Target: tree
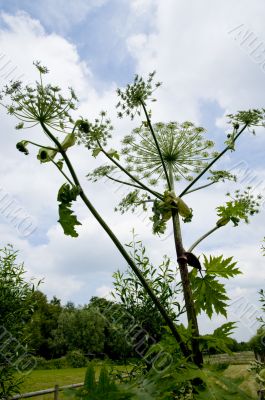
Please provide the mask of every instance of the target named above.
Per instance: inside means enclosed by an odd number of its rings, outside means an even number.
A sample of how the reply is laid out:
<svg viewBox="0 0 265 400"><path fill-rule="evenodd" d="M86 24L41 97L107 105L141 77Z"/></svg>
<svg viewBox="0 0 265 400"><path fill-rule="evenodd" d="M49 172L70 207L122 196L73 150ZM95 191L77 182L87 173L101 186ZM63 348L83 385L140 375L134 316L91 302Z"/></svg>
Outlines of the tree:
<svg viewBox="0 0 265 400"><path fill-rule="evenodd" d="M82 308L84 309L64 310L60 315L58 321L58 326L54 334L54 341L56 348L63 348L65 351L80 350L85 354L92 353L97 354L104 351L104 338L105 320L103 316L98 313L96 309L90 308L91 309Z"/></svg>
<svg viewBox="0 0 265 400"><path fill-rule="evenodd" d="M29 320L34 306L34 292L35 288L33 284L26 281L24 265L16 263L17 253L10 244L0 250L0 395L1 399L7 399L10 395L19 391L19 384L21 383L23 374L27 368L32 368L36 365L27 346L27 336L25 339L25 322Z"/></svg>
<svg viewBox="0 0 265 400"><path fill-rule="evenodd" d="M53 341L53 331L57 328L59 315L60 315L63 309L60 303L60 300L55 297L50 301L48 301L46 295L39 291L36 291L33 296L34 300L34 308L32 316L30 320L27 324L25 329L28 333L30 340L29 344L31 348L34 352L34 354L48 359L63 355L55 347Z"/></svg>

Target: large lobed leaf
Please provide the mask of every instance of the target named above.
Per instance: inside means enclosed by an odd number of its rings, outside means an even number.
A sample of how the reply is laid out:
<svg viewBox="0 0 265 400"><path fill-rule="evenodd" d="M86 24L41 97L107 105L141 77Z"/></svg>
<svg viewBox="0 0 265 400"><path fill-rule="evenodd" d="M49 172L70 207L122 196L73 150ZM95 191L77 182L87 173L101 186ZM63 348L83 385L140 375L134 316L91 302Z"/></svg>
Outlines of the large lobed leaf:
<svg viewBox="0 0 265 400"><path fill-rule="evenodd" d="M71 188L69 184L64 183L59 190L57 200L60 202L59 207L59 219L58 221L61 225L63 229L65 234L74 237L79 236L74 227L82 224L79 222L71 209L72 201L75 201L79 193L79 188L75 186Z"/></svg>

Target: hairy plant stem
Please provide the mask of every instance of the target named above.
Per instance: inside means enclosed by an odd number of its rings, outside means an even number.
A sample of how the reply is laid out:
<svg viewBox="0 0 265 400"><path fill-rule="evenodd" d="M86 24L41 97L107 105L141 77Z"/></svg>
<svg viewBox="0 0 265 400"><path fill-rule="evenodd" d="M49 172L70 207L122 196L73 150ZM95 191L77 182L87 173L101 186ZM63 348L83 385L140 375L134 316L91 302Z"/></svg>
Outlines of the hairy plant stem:
<svg viewBox="0 0 265 400"><path fill-rule="evenodd" d="M179 196L180 197L181 197L188 192L191 187L206 173L209 169L214 164L229 150L231 150L231 146L227 146L217 157L213 159L201 173L184 189ZM242 128L237 134L234 139L234 143L246 128L247 128L248 124L245 124Z"/></svg>
<svg viewBox="0 0 265 400"><path fill-rule="evenodd" d="M174 238L177 257L177 261L179 266L180 273L183 291L184 299L188 322L189 325L192 329L192 339L191 343L192 347L192 355L193 361L197 366L201 367L203 363L203 359L202 354L199 347L199 343L198 339L199 335L199 330L193 297L190 282L188 269L187 264L187 259L185 255L185 251L183 246L180 222L178 211L174 208L172 208L172 218ZM171 187L174 191L174 180L172 170L169 166L169 178L171 182Z"/></svg>
<svg viewBox="0 0 265 400"><path fill-rule="evenodd" d="M214 232L220 228L220 226L216 226L210 230L203 235L197 240L196 240L188 250L188 252L192 252L195 247L202 241L209 236Z"/></svg>
<svg viewBox="0 0 265 400"><path fill-rule="evenodd" d="M80 196L86 206L102 227L111 239L117 248L128 264L132 269L146 291L161 314L170 330L171 330L172 334L178 343L183 354L186 358L190 358L190 352L187 346L183 340L177 329L175 325L169 316L166 310L149 286L147 282L142 273L132 259L118 239L110 228L97 211L87 197L82 189L78 178L69 158L66 153L63 149L59 141L53 135L45 125L46 124L41 123L42 128L45 132L56 145L58 147L59 151L64 159L69 171L76 186L80 187Z"/></svg>

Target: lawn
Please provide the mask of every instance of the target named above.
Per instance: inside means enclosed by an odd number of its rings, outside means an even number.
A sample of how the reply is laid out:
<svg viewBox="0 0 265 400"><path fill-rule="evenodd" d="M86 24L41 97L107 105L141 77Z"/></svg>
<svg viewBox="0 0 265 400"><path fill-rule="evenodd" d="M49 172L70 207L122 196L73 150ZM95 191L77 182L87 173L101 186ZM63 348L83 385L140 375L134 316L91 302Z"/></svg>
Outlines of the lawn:
<svg viewBox="0 0 265 400"><path fill-rule="evenodd" d="M60 386L64 386L83 382L85 376L86 368L70 368L66 369L42 370L35 370L30 373L26 378L24 382L21 386L21 393L25 393L37 391L45 389L52 388L57 384ZM53 392L52 394L41 395L43 396L33 397L39 400L53 400L54 398ZM128 367L124 366L115 366L115 370L121 370L125 372ZM59 398L60 400L66 398L61 392ZM96 375L99 375L100 366L97 371L96 368Z"/></svg>
<svg viewBox="0 0 265 400"><path fill-rule="evenodd" d="M21 387L21 393L26 393L51 388L53 388L57 383L59 386L63 386L76 383L80 383L84 381L84 379L86 368L71 368L67 369L43 370L32 371L26 378L25 381ZM45 395L36 397L34 397L38 400L53 400L54 396L53 393ZM63 394L60 394L59 398L64 399Z"/></svg>
<svg viewBox="0 0 265 400"><path fill-rule="evenodd" d="M53 388L57 384L60 386L69 385L75 383L80 383L84 381L84 379L86 368L78 368L74 369L67 369L45 370L37 370L28 375L21 389L21 393L25 393L49 388ZM248 370L247 372L248 365L231 365L225 370L219 372L227 378L239 379L239 388L254 399L257 399L257 390L254 377ZM38 400L53 400L53 394L46 395L35 397ZM63 393L60 393L59 400L65 400L66 398ZM245 378L241 384L241 378ZM120 369L124 369L124 367L117 367Z"/></svg>

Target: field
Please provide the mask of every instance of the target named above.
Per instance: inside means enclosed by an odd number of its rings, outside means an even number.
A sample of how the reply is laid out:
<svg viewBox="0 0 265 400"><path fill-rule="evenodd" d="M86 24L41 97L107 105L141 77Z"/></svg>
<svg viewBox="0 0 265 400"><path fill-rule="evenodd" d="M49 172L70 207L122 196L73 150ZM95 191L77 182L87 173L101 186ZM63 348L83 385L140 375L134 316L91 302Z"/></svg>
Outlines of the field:
<svg viewBox="0 0 265 400"><path fill-rule="evenodd" d="M28 376L21 389L21 393L26 393L54 387L56 383L60 386L83 382L86 368L80 368L78 369L45 370L40 370L34 371L30 374ZM225 370L219 373L228 378L241 379L243 376L244 380L238 387L254 399L257 399L256 384L254 378L251 373L247 371L248 365L231 365ZM33 397L39 400L53 400L53 394L41 395L43 396ZM66 396L61 392L59 396L59 400L66 400Z"/></svg>
<svg viewBox="0 0 265 400"><path fill-rule="evenodd" d="M70 385L76 383L83 383L84 379L86 368L71 368L67 369L41 370L32 371L26 378L25 381L21 387L21 393L27 393L41 390L45 389L52 388L57 384L60 386ZM34 399L41 400L53 400L54 398L53 392L52 394L41 395L43 396L34 397ZM124 371L127 368L123 366L115 366L115 370L120 369ZM58 399L62 400L66 398L61 391Z"/></svg>

